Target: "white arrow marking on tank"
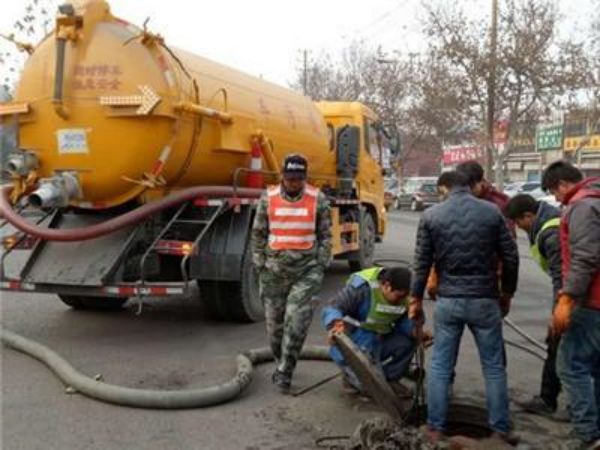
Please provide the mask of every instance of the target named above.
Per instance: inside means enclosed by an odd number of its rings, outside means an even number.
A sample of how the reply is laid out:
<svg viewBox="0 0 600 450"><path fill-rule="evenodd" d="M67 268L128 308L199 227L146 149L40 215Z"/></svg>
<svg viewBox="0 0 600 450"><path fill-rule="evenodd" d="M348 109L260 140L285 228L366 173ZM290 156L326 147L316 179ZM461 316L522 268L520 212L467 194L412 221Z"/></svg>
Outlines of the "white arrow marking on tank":
<svg viewBox="0 0 600 450"><path fill-rule="evenodd" d="M161 99L149 85L139 85L138 88L142 95L120 96L102 96L99 100L101 105L106 106L120 107L139 106L136 112L137 115L147 115L160 103Z"/></svg>

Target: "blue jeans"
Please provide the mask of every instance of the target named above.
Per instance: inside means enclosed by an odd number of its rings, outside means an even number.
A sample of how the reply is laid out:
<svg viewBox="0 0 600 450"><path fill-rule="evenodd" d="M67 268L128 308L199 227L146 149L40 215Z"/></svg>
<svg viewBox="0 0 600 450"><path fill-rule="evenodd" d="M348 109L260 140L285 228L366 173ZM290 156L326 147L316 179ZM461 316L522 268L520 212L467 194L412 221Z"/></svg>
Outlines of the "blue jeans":
<svg viewBox="0 0 600 450"><path fill-rule="evenodd" d="M562 338L558 349L557 366L559 376L567 395L572 424L578 437L586 443L600 438L600 311L583 308L577 308L571 316L571 325Z"/></svg>
<svg viewBox="0 0 600 450"><path fill-rule="evenodd" d="M509 432L509 409L504 344L502 332L502 317L498 300L483 298L451 298L437 297L434 315L434 340L430 371L428 379L428 423L431 428L441 431L445 429L448 406L448 389L456 361L456 357L465 325L469 327L474 337L478 349L485 380L489 426L493 431L504 433Z"/></svg>

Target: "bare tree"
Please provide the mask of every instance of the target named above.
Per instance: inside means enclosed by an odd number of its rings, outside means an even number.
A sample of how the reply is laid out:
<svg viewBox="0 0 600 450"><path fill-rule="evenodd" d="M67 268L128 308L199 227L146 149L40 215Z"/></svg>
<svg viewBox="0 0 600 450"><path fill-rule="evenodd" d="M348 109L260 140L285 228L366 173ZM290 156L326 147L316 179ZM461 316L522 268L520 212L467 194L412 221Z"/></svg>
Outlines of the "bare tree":
<svg viewBox="0 0 600 450"><path fill-rule="evenodd" d="M29 0L24 6L22 15L14 21L11 31L0 30L0 84L11 93L14 87L29 53L37 43L51 31L53 19L59 0Z"/></svg>
<svg viewBox="0 0 600 450"><path fill-rule="evenodd" d="M507 0L500 11L498 27L498 45L495 66L488 44L488 28L486 24L469 18L460 4L447 2L426 5L427 14L423 27L428 38L429 51L438 57L437 63L444 66L450 75L461 80L460 101L465 117L470 122L478 124L482 135L486 135L486 125L488 121L489 80L494 72L496 79L494 94L495 99L494 120L508 119L508 139L504 152L499 152L496 146L492 146L491 151L494 160L495 180L501 187L504 160L512 150L514 133L517 124L525 119L530 120L533 114L558 106L580 89L589 86L590 65L582 44L558 39L556 33L559 15L553 2L542 0ZM492 142L491 136L487 136L488 145Z"/></svg>

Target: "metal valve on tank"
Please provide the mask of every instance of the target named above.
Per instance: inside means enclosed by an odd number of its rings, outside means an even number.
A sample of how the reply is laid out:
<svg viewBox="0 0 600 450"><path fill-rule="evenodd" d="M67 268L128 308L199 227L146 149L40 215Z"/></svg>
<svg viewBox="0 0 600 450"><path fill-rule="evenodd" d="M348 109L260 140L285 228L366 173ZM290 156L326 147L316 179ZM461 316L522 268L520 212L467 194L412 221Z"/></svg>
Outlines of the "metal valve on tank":
<svg viewBox="0 0 600 450"><path fill-rule="evenodd" d="M30 151L19 151L8 155L5 171L12 177L25 177L32 171L38 169L39 165L39 161L37 155Z"/></svg>

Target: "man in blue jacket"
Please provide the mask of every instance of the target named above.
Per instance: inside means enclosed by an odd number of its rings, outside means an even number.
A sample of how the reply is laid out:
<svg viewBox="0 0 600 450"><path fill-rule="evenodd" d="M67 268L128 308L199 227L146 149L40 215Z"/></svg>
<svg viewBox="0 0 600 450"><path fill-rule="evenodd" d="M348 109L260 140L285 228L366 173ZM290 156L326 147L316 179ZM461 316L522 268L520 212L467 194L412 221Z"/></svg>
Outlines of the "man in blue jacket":
<svg viewBox="0 0 600 450"><path fill-rule="evenodd" d="M329 332L330 336L334 333L346 332L357 346L371 357L372 362L380 367L387 380L393 381L398 380L406 373L416 348L417 344L413 322L407 318L407 296L410 290L411 278L411 270L404 268L388 268L376 267L357 272L351 276L346 286L335 295L322 312L322 324ZM330 352L331 357L344 371L344 386L348 389L360 390L362 385L345 362L340 350L332 344Z"/></svg>
<svg viewBox="0 0 600 450"><path fill-rule="evenodd" d="M434 341L427 390L428 418L428 437L430 441L441 441L446 430L448 406L448 389L456 363L456 357L464 329L468 327L473 335L478 348L486 386L489 425L495 437L514 445L519 441L510 431L509 407L502 323L502 317L509 312L512 297L517 287L519 262L517 246L498 207L472 196L467 178L458 171L445 176L449 195L445 201L424 212L419 223L414 261L414 278L408 316L418 321L423 314L422 300L431 268L435 266L439 281L434 316Z"/></svg>

